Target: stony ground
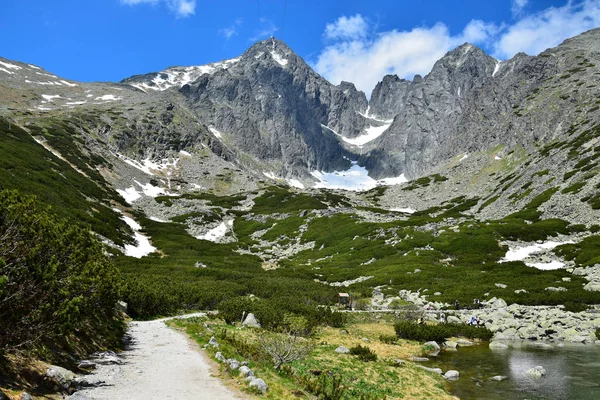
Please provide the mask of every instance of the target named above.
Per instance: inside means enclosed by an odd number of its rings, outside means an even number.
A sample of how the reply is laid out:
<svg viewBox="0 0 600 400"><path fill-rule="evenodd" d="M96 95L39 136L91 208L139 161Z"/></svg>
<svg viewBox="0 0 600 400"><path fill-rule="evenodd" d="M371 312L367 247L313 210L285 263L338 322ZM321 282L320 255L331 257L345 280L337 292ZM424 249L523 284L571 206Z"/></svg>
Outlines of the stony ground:
<svg viewBox="0 0 600 400"><path fill-rule="evenodd" d="M127 350L117 358L106 357L104 364L98 359L98 367L92 375L85 377L89 383L98 383L98 386L76 392L70 399L176 399L180 400L193 399L227 400L246 398L226 387L212 374L208 359L195 344L182 333L167 327L163 320L131 322L128 332L132 340Z"/></svg>

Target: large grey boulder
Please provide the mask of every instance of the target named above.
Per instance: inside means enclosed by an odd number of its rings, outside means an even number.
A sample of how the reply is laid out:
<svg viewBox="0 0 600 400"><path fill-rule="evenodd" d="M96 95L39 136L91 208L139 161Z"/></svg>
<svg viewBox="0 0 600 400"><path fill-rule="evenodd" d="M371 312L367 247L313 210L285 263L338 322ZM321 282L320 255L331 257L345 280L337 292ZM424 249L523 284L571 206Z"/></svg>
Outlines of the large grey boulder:
<svg viewBox="0 0 600 400"><path fill-rule="evenodd" d="M502 308L507 307L507 304L503 299L499 298L497 299L490 305L494 308Z"/></svg>
<svg viewBox="0 0 600 400"><path fill-rule="evenodd" d="M583 288L588 291L600 291L600 282L588 282Z"/></svg>
<svg viewBox="0 0 600 400"><path fill-rule="evenodd" d="M256 379L251 380L249 386L258 390L259 391L263 394L268 390L268 386L263 379L259 378L254 378Z"/></svg>
<svg viewBox="0 0 600 400"><path fill-rule="evenodd" d="M429 355L435 355L439 354L440 350L440 347L437 342L433 341L429 341L429 342L424 343L422 347L425 353Z"/></svg>
<svg viewBox="0 0 600 400"><path fill-rule="evenodd" d="M21 395L21 400L34 400L32 396L26 392L23 392Z"/></svg>
<svg viewBox="0 0 600 400"><path fill-rule="evenodd" d="M220 346L219 345L215 337L213 335L210 339L208 344L211 346L216 348Z"/></svg>
<svg viewBox="0 0 600 400"><path fill-rule="evenodd" d="M244 320L242 324L244 326L256 328L261 328L261 326L257 319L256 318L253 313L249 313Z"/></svg>
<svg viewBox="0 0 600 400"><path fill-rule="evenodd" d="M247 366L244 365L239 368L240 375L241 374L246 377L250 376L254 376L254 372Z"/></svg>
<svg viewBox="0 0 600 400"><path fill-rule="evenodd" d="M447 317L447 321L448 323L459 324L463 322L457 317L452 315L451 315Z"/></svg>
<svg viewBox="0 0 600 400"><path fill-rule="evenodd" d="M497 341L493 341L489 343L489 348L495 350L503 350L508 348L508 345L505 344Z"/></svg>
<svg viewBox="0 0 600 400"><path fill-rule="evenodd" d="M234 359L229 359L225 362L229 365L229 369L231 370L235 370L239 369L241 364L240 363L238 360Z"/></svg>
<svg viewBox="0 0 600 400"><path fill-rule="evenodd" d="M457 380L459 377L459 372L455 370L448 370L444 375L445 378L449 380Z"/></svg>
<svg viewBox="0 0 600 400"><path fill-rule="evenodd" d="M350 350L347 348L343 346L340 346L335 349L335 352L342 354L346 354L350 353Z"/></svg>
<svg viewBox="0 0 600 400"><path fill-rule="evenodd" d="M59 366L52 365L47 368L46 372L46 376L49 378L63 389L69 388L72 384L76 376L73 372Z"/></svg>
<svg viewBox="0 0 600 400"><path fill-rule="evenodd" d="M536 366L526 371L526 375L532 379L534 380L538 380L542 378L546 375L546 371L544 367L542 366Z"/></svg>

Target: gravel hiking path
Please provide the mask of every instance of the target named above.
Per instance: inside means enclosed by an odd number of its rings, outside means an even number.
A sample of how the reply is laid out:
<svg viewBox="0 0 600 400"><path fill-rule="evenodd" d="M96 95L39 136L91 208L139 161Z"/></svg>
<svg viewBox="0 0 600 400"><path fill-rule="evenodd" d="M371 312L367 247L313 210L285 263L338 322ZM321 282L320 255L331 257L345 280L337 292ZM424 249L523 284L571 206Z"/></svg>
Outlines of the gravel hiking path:
<svg viewBox="0 0 600 400"><path fill-rule="evenodd" d="M86 376L90 382L99 382L98 386L79 391L72 395L71 399L109 399L113 400L162 399L192 400L203 399L217 400L244 399L241 395L228 388L217 378L211 375L211 368L207 356L201 352L197 345L183 333L168 327L164 324L165 319L159 320L130 322L128 330L131 340L125 351L119 354L120 364L116 363L105 365L99 364L93 374ZM176 318L187 318L203 314L190 314Z"/></svg>

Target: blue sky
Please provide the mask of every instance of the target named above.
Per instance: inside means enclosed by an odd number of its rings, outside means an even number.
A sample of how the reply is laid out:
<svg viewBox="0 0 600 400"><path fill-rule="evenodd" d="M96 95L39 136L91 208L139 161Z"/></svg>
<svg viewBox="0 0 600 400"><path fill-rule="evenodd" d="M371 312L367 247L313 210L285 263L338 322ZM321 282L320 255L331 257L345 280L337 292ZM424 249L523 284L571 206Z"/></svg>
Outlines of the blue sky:
<svg viewBox="0 0 600 400"><path fill-rule="evenodd" d="M191 0L0 0L0 57L36 64L65 78L82 81L117 81L135 74L157 71L173 65L197 65L237 57L254 42L273 35L283 40L319 72L334 83L344 80L353 81L358 88L368 92L388 72L410 79L415 73L426 74L445 52L467 41L477 45L496 58L507 59L520 51L535 54L585 30L600 26L600 0L499 0L495 1L465 0L458 1L436 0L407 1L395 0L346 0L342 1L314 0L229 0L212 1Z"/></svg>

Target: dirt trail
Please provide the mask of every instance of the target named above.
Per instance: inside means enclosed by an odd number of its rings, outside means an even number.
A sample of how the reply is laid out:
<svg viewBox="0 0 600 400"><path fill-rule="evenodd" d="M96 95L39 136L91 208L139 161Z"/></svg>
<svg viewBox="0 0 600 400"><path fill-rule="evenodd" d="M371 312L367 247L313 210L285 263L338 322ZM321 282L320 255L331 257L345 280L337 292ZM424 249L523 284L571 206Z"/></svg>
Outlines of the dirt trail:
<svg viewBox="0 0 600 400"><path fill-rule="evenodd" d="M105 382L99 386L79 391L71 397L75 399L109 399L113 400L124 399L175 399L180 400L195 399L225 400L245 398L226 387L219 380L211 375L211 369L206 355L201 353L196 344L192 342L182 333L167 327L162 319L153 321L137 322L130 323L128 332L132 339L130 346L119 357L123 364L100 365L88 379ZM183 317L189 317L199 314L192 314Z"/></svg>

